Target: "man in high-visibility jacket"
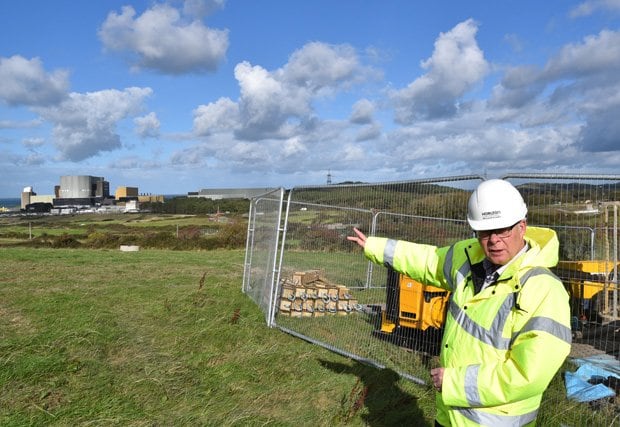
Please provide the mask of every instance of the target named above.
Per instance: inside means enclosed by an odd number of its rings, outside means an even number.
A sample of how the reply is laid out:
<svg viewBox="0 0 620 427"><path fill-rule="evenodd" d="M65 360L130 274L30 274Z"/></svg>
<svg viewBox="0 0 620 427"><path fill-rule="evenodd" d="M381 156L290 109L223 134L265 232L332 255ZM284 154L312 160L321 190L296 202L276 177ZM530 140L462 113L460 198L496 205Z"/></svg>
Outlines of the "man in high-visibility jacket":
<svg viewBox="0 0 620 427"><path fill-rule="evenodd" d="M468 205L468 222L478 237L460 241L449 247L440 247L376 237L367 237L355 228L355 235L347 238L363 247L366 257L376 263L388 266L420 282L446 289L451 292L440 353L440 367L429 371L436 390L436 426L534 426L543 393L569 353L571 340L569 298L563 284L549 269L557 264L559 245L555 231L546 228L526 227L527 208L518 190L505 180L486 180L471 195Z"/></svg>

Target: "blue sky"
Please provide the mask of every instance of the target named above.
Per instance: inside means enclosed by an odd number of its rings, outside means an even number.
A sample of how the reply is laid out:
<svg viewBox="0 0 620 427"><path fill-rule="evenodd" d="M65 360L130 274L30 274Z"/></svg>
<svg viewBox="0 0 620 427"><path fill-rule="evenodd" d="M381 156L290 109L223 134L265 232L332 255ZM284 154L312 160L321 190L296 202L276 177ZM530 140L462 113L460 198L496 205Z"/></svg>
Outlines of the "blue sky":
<svg viewBox="0 0 620 427"><path fill-rule="evenodd" d="M310 1L242 0L130 1L20 0L1 4L0 23L0 197L17 197L24 186L33 186L37 194L51 194L61 175L105 176L113 192L117 186L138 186L141 193L180 194L215 187L270 187L324 184L329 171L333 182L356 181L377 182L472 174L501 175L509 172L617 174L620 160L620 0L549 1L452 1L370 0Z"/></svg>

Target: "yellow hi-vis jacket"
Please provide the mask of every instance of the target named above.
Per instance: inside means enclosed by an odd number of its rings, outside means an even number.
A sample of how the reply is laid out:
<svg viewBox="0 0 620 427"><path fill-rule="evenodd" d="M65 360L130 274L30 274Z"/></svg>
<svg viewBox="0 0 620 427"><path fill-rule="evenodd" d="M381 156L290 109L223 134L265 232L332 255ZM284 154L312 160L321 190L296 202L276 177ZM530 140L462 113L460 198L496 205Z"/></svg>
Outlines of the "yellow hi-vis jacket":
<svg viewBox="0 0 620 427"><path fill-rule="evenodd" d="M445 368L441 392L436 393L437 421L444 426L519 426L534 425L543 393L569 353L571 344L570 313L568 295L562 283L548 268L557 264L559 243L554 231L546 228L528 227L525 236L529 249L506 268L494 284L475 294L472 279L471 267L485 259L485 253L476 238L460 241L449 247L440 247L369 236L364 251L367 258L376 263L386 265L418 281L451 291L450 302L446 318L440 356L441 366Z"/></svg>

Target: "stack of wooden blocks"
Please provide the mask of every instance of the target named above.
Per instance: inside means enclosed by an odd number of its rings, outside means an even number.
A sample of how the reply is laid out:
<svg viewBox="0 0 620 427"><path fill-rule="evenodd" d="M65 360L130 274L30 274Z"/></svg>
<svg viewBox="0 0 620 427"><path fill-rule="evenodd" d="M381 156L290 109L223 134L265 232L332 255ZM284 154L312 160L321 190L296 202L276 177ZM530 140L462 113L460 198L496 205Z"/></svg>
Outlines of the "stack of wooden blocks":
<svg viewBox="0 0 620 427"><path fill-rule="evenodd" d="M333 284L326 280L320 270L309 270L311 271L297 272L293 273L291 277L284 279L281 286L281 292L279 304L279 314L294 317L316 317L328 315L347 315L361 309L357 301L346 286Z"/></svg>

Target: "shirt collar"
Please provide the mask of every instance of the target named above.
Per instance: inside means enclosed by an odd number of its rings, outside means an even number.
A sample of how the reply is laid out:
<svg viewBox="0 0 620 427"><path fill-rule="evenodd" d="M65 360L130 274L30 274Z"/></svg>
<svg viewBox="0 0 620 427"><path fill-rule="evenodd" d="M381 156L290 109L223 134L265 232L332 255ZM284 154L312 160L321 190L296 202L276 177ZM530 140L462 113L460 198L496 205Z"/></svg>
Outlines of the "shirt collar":
<svg viewBox="0 0 620 427"><path fill-rule="evenodd" d="M496 277L499 277L508 267L512 263L530 249L530 245L526 242L524 246L507 264L503 265L496 265L492 263L486 258L483 261L483 266L485 270L486 275L489 276L496 272Z"/></svg>

